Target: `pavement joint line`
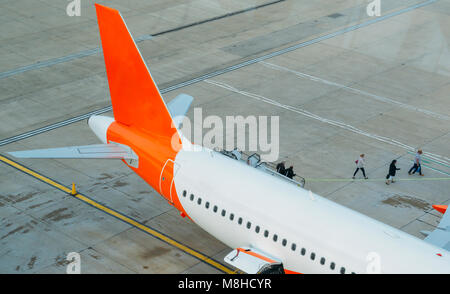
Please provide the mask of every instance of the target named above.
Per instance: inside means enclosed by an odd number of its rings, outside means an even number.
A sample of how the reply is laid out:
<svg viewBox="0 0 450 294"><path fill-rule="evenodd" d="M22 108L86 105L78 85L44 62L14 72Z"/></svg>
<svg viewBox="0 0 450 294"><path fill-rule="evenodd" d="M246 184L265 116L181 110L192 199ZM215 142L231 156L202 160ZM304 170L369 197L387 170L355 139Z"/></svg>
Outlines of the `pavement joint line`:
<svg viewBox="0 0 450 294"><path fill-rule="evenodd" d="M419 221L419 217L420 218L427 214L427 212L425 212L425 213L421 215L416 218L413 219L400 227L399 226L400 230L401 230L405 229L404 228L417 221Z"/></svg>
<svg viewBox="0 0 450 294"><path fill-rule="evenodd" d="M272 105L279 108L285 109L304 116L313 119L317 120L323 123L349 131L378 141L411 151L415 149L415 148L392 138L379 135L363 130L342 121L339 121L326 118L310 112L304 109L290 105L284 104L274 99L269 98L255 93L243 91L236 88L229 84L222 82L208 79L204 81L204 82L230 91L250 98L258 101ZM447 157L442 156L436 154L428 153L427 152L428 156L432 156L446 159ZM449 175L449 174L435 169L435 170L444 174ZM432 169L434 168L428 167Z"/></svg>
<svg viewBox="0 0 450 294"><path fill-rule="evenodd" d="M299 77L308 79L312 81L322 83L331 86L337 87L338 89L342 89L349 92L359 94L364 96L373 98L373 99L381 102L388 103L398 106L411 111L414 111L440 119L450 121L450 117L446 115L437 113L431 111L407 104L394 100L390 98L375 94L362 90L331 81L315 76L301 72L282 66L276 64L262 61L261 64L271 69L275 70L288 72L295 75Z"/></svg>
<svg viewBox="0 0 450 294"><path fill-rule="evenodd" d="M331 120L317 115L301 108L295 107L290 105L284 104L276 100L260 95L253 93L240 90L236 88L231 85L221 82L213 80L207 80L203 81L206 83L211 84L248 97L268 104L300 114L309 118L317 120L323 123L327 124L344 129L357 134L366 136L373 139L389 144L409 150L414 149L412 147L390 138L369 133L363 130L357 128L353 126L340 121Z"/></svg>
<svg viewBox="0 0 450 294"><path fill-rule="evenodd" d="M71 195L71 189L57 182L14 161L0 154L0 161L20 171L62 191L81 201L97 209L122 221L156 238L182 251L207 264L225 273L232 274L234 271L211 258L189 247L150 227L144 225L138 221L102 204L101 204L86 196L79 193Z"/></svg>
<svg viewBox="0 0 450 294"><path fill-rule="evenodd" d="M33 70L49 67L81 58L94 55L103 51L100 47L96 47L75 53L38 62L20 67L4 72L0 72L0 79L2 79L18 74ZM136 43L147 40L150 40L154 37L178 31L195 26L200 25L236 15L241 14L261 8L282 2L287 0L277 0L274 1L232 12L188 24L181 26L156 33L152 34L145 34L135 38L134 39Z"/></svg>
<svg viewBox="0 0 450 294"><path fill-rule="evenodd" d="M426 221L422 220L418 218L417 220L416 218L416 221L421 222L430 226L436 229L437 227L437 225L432 224Z"/></svg>
<svg viewBox="0 0 450 294"><path fill-rule="evenodd" d="M384 178L364 179L352 179L332 178L312 178L310 179L306 178L304 179L308 182L379 182L386 181L386 179ZM443 178L405 178L395 179L395 182L404 181L439 181L450 180L450 177L447 177Z"/></svg>
<svg viewBox="0 0 450 294"><path fill-rule="evenodd" d="M429 5L437 1L438 0L430 0L398 10L365 22L347 27L331 33L305 41L289 47L278 50L274 52L270 53L224 68L218 70L168 87L159 91L162 94L200 82L250 65L255 64L274 57L326 40L367 26L413 10L419 8ZM92 115L98 115L112 110L112 106L109 106L81 115L40 128L17 135L0 140L0 146L12 143L36 135L73 123L89 118Z"/></svg>

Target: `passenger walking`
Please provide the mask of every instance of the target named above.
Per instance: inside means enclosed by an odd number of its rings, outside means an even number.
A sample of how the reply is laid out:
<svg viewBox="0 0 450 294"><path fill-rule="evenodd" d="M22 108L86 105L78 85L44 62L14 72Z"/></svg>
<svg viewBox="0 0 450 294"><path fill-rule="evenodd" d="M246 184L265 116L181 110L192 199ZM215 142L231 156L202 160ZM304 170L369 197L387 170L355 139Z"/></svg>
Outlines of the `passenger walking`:
<svg viewBox="0 0 450 294"><path fill-rule="evenodd" d="M286 177L287 177L291 179L294 179L292 178L296 175L293 171L293 166L291 166L287 169L286 170L286 175L285 173Z"/></svg>
<svg viewBox="0 0 450 294"><path fill-rule="evenodd" d="M365 179L368 179L367 175L366 177L364 166L365 168L365 163L364 154L361 154L358 160L355 161L357 167L353 175L352 179L355 179L355 176L359 170L361 170Z"/></svg>
<svg viewBox="0 0 450 294"><path fill-rule="evenodd" d="M276 166L276 168L277 172L283 175L286 175L285 161L281 162Z"/></svg>
<svg viewBox="0 0 450 294"><path fill-rule="evenodd" d="M391 181L393 184L394 182L394 178L397 170L400 170L400 168L397 168L396 165L397 160L393 160L390 165L389 168L389 172L387 176L386 177L386 184L389 185Z"/></svg>
<svg viewBox="0 0 450 294"><path fill-rule="evenodd" d="M421 167L422 155L423 151L420 149L419 149L416 154L415 157L414 164L408 172L409 175L414 174L415 174L416 171L419 171L420 176L424 176L424 174L422 174Z"/></svg>

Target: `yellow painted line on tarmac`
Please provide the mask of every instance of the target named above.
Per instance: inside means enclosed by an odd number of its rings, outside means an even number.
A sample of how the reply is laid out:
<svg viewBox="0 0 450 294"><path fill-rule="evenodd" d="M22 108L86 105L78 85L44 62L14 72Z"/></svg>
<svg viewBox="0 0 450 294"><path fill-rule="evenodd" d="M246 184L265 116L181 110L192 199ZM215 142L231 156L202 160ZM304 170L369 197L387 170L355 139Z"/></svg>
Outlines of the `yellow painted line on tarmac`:
<svg viewBox="0 0 450 294"><path fill-rule="evenodd" d="M68 193L70 193L71 191L72 190L52 180L33 171L20 164L5 157L0 155L0 161L1 161L27 174L44 182L59 189Z"/></svg>
<svg viewBox="0 0 450 294"><path fill-rule="evenodd" d="M233 274L236 272L203 254L186 246L179 242L161 233L130 218L87 197L78 193L72 196L100 210L125 222L132 226L137 228L185 252L210 265L228 274ZM33 177L69 194L73 191L69 188L60 184L55 181L36 172L12 160L0 155L0 161L1 161Z"/></svg>

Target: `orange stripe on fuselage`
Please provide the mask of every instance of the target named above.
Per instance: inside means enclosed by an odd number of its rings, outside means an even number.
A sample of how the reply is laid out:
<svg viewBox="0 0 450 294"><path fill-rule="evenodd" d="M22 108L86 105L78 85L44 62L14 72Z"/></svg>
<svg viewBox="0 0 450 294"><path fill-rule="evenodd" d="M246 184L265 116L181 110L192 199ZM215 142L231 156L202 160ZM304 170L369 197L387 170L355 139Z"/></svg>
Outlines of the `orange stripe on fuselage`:
<svg viewBox="0 0 450 294"><path fill-rule="evenodd" d="M174 161L179 150L173 150L171 142L178 138L180 143L179 147L181 147L181 141L177 132L174 128L173 136L171 137L152 134L139 129L124 125L114 121L109 127L107 131L107 140L126 145L130 147L139 156L139 162L138 169L129 165L123 160L126 165L136 173L165 198L172 205L185 215L189 217L187 213L182 206L176 192L175 185L171 185L173 178L173 165L167 165L163 175L164 179L161 183L162 188L160 191L160 180L162 170L168 159ZM172 195L170 195L170 189L172 189ZM171 197L173 202L170 202Z"/></svg>
<svg viewBox="0 0 450 294"><path fill-rule="evenodd" d="M298 272L297 272L285 269L284 268L285 274L303 274Z"/></svg>
<svg viewBox="0 0 450 294"><path fill-rule="evenodd" d="M260 254L254 252L250 250L246 250L242 248L237 248L236 250L239 252L241 252L255 257L270 263L277 263L277 261L275 261L267 257ZM285 269L284 270L285 274L301 274L301 273Z"/></svg>
<svg viewBox="0 0 450 294"><path fill-rule="evenodd" d="M277 262L273 260L264 256L249 250L248 251L244 249L240 248L237 248L237 251L242 252L249 255L256 257L270 263L275 263Z"/></svg>

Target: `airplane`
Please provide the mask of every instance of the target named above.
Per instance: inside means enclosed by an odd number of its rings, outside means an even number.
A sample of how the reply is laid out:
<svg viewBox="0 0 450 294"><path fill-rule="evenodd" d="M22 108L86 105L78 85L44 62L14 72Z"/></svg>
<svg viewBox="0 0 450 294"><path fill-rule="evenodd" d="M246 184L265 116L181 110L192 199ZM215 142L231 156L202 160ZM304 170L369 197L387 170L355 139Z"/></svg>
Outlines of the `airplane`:
<svg viewBox="0 0 450 294"><path fill-rule="evenodd" d="M114 9L95 4L114 117L96 115L88 118L88 125L103 144L12 152L8 153L19 158L95 158L120 159L180 212L182 217L187 217L203 229L228 246L233 249L223 260L245 273L322 273L327 274L400 273L450 273L450 216L445 205L432 206L444 214L438 227L423 240L345 207L291 183L202 146L198 148L183 136L179 129L182 117L186 114L193 100L189 95L181 94L169 103L165 103L120 13Z"/></svg>

